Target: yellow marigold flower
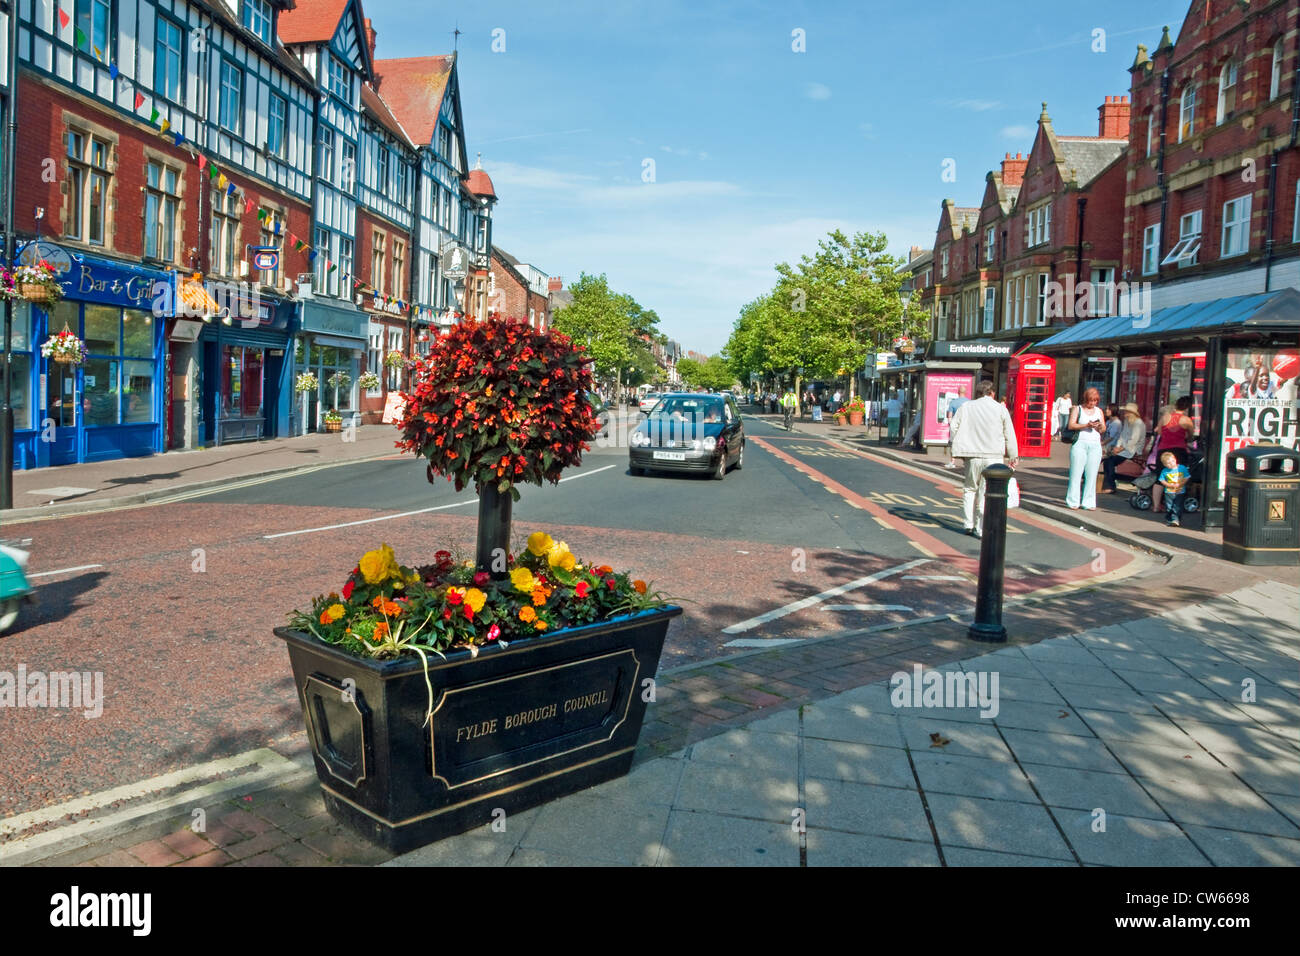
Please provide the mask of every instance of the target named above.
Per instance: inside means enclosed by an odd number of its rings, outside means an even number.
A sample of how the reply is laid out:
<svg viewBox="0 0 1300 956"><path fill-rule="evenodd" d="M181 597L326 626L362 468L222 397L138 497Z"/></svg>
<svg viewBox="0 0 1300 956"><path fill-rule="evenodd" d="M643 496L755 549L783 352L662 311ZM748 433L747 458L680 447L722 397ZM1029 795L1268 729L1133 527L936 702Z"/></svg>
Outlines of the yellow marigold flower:
<svg viewBox="0 0 1300 956"><path fill-rule="evenodd" d="M522 621L530 623L536 621L537 617L536 613L532 607L528 606L524 606L519 613L519 617Z"/></svg>
<svg viewBox="0 0 1300 956"><path fill-rule="evenodd" d="M469 588L464 593L464 603L470 607L475 614L479 613L482 609L486 602L486 594L477 588Z"/></svg>
<svg viewBox="0 0 1300 956"><path fill-rule="evenodd" d="M553 543L547 554L548 564L552 567L558 566L567 571L572 571L576 563L575 557L569 550L564 542Z"/></svg>
<svg viewBox="0 0 1300 956"><path fill-rule="evenodd" d="M383 544L380 548L366 553L360 560L359 565L365 581L369 584L379 584L391 577L400 576L394 552L390 546Z"/></svg>
<svg viewBox="0 0 1300 956"><path fill-rule="evenodd" d="M527 547L530 552L539 557L547 554L551 549L554 543L552 538L544 532L536 532L529 536Z"/></svg>
<svg viewBox="0 0 1300 956"><path fill-rule="evenodd" d="M510 576L512 583L516 590L525 593L531 592L535 585L535 580L532 573L528 568L518 567L511 572Z"/></svg>
<svg viewBox="0 0 1300 956"><path fill-rule="evenodd" d="M539 619L534 622L534 628L538 630L543 630L547 629L549 625L543 620Z"/></svg>
<svg viewBox="0 0 1300 956"><path fill-rule="evenodd" d="M336 603L329 606L323 614L328 617L330 621L336 621L342 618L345 613L345 609L342 604Z"/></svg>

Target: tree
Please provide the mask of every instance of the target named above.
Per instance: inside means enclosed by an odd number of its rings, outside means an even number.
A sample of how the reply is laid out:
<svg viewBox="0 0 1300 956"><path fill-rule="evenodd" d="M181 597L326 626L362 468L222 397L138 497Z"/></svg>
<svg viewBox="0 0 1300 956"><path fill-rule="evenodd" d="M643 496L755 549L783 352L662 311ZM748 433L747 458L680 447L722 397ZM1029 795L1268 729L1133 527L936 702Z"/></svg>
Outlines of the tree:
<svg viewBox="0 0 1300 956"><path fill-rule="evenodd" d="M650 350L650 343L663 338L658 332L659 317L653 310L645 309L630 295L612 292L604 274L597 277L583 273L570 289L574 302L554 312L553 326L584 346L593 360L595 377L606 382L637 385L654 378L658 367Z"/></svg>

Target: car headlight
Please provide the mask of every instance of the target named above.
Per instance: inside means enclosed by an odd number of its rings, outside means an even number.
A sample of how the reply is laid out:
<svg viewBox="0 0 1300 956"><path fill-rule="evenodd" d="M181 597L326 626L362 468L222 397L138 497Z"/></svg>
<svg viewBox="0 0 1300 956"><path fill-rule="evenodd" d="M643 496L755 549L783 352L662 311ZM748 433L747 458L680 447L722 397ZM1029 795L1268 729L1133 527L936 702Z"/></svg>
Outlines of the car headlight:
<svg viewBox="0 0 1300 956"><path fill-rule="evenodd" d="M704 450L711 452L717 447L717 439L713 437L705 437L702 441L702 446Z"/></svg>
<svg viewBox="0 0 1300 956"><path fill-rule="evenodd" d="M629 440L631 445L635 447L642 447L649 444L649 436L639 431L634 431L631 435Z"/></svg>

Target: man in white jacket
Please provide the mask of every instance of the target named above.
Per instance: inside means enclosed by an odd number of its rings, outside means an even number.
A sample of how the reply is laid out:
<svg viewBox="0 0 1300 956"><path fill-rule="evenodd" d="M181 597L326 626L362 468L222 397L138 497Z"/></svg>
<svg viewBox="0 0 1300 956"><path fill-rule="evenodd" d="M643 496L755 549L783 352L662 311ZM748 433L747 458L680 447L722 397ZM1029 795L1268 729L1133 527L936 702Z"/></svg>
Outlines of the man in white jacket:
<svg viewBox="0 0 1300 956"><path fill-rule="evenodd" d="M1007 461L1013 469L1018 463L1018 447L1013 425L1008 409L993 396L994 388L992 381L984 380L975 389L976 399L963 404L953 416L950 427L952 457L964 459L966 463L963 490L964 532L977 538L982 537L982 522L985 492L984 472L989 466Z"/></svg>

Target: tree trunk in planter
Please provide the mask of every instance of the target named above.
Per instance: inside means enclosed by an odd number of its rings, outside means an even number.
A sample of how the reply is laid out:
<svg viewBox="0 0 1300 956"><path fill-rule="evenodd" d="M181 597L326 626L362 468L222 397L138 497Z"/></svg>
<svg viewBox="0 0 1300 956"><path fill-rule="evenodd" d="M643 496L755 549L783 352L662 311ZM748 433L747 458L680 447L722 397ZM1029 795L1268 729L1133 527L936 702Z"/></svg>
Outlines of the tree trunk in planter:
<svg viewBox="0 0 1300 956"><path fill-rule="evenodd" d="M479 509L477 527L476 570L490 573L494 581L507 578L506 568L510 536L513 499L510 491L499 492L495 483L482 485L479 492Z"/></svg>

